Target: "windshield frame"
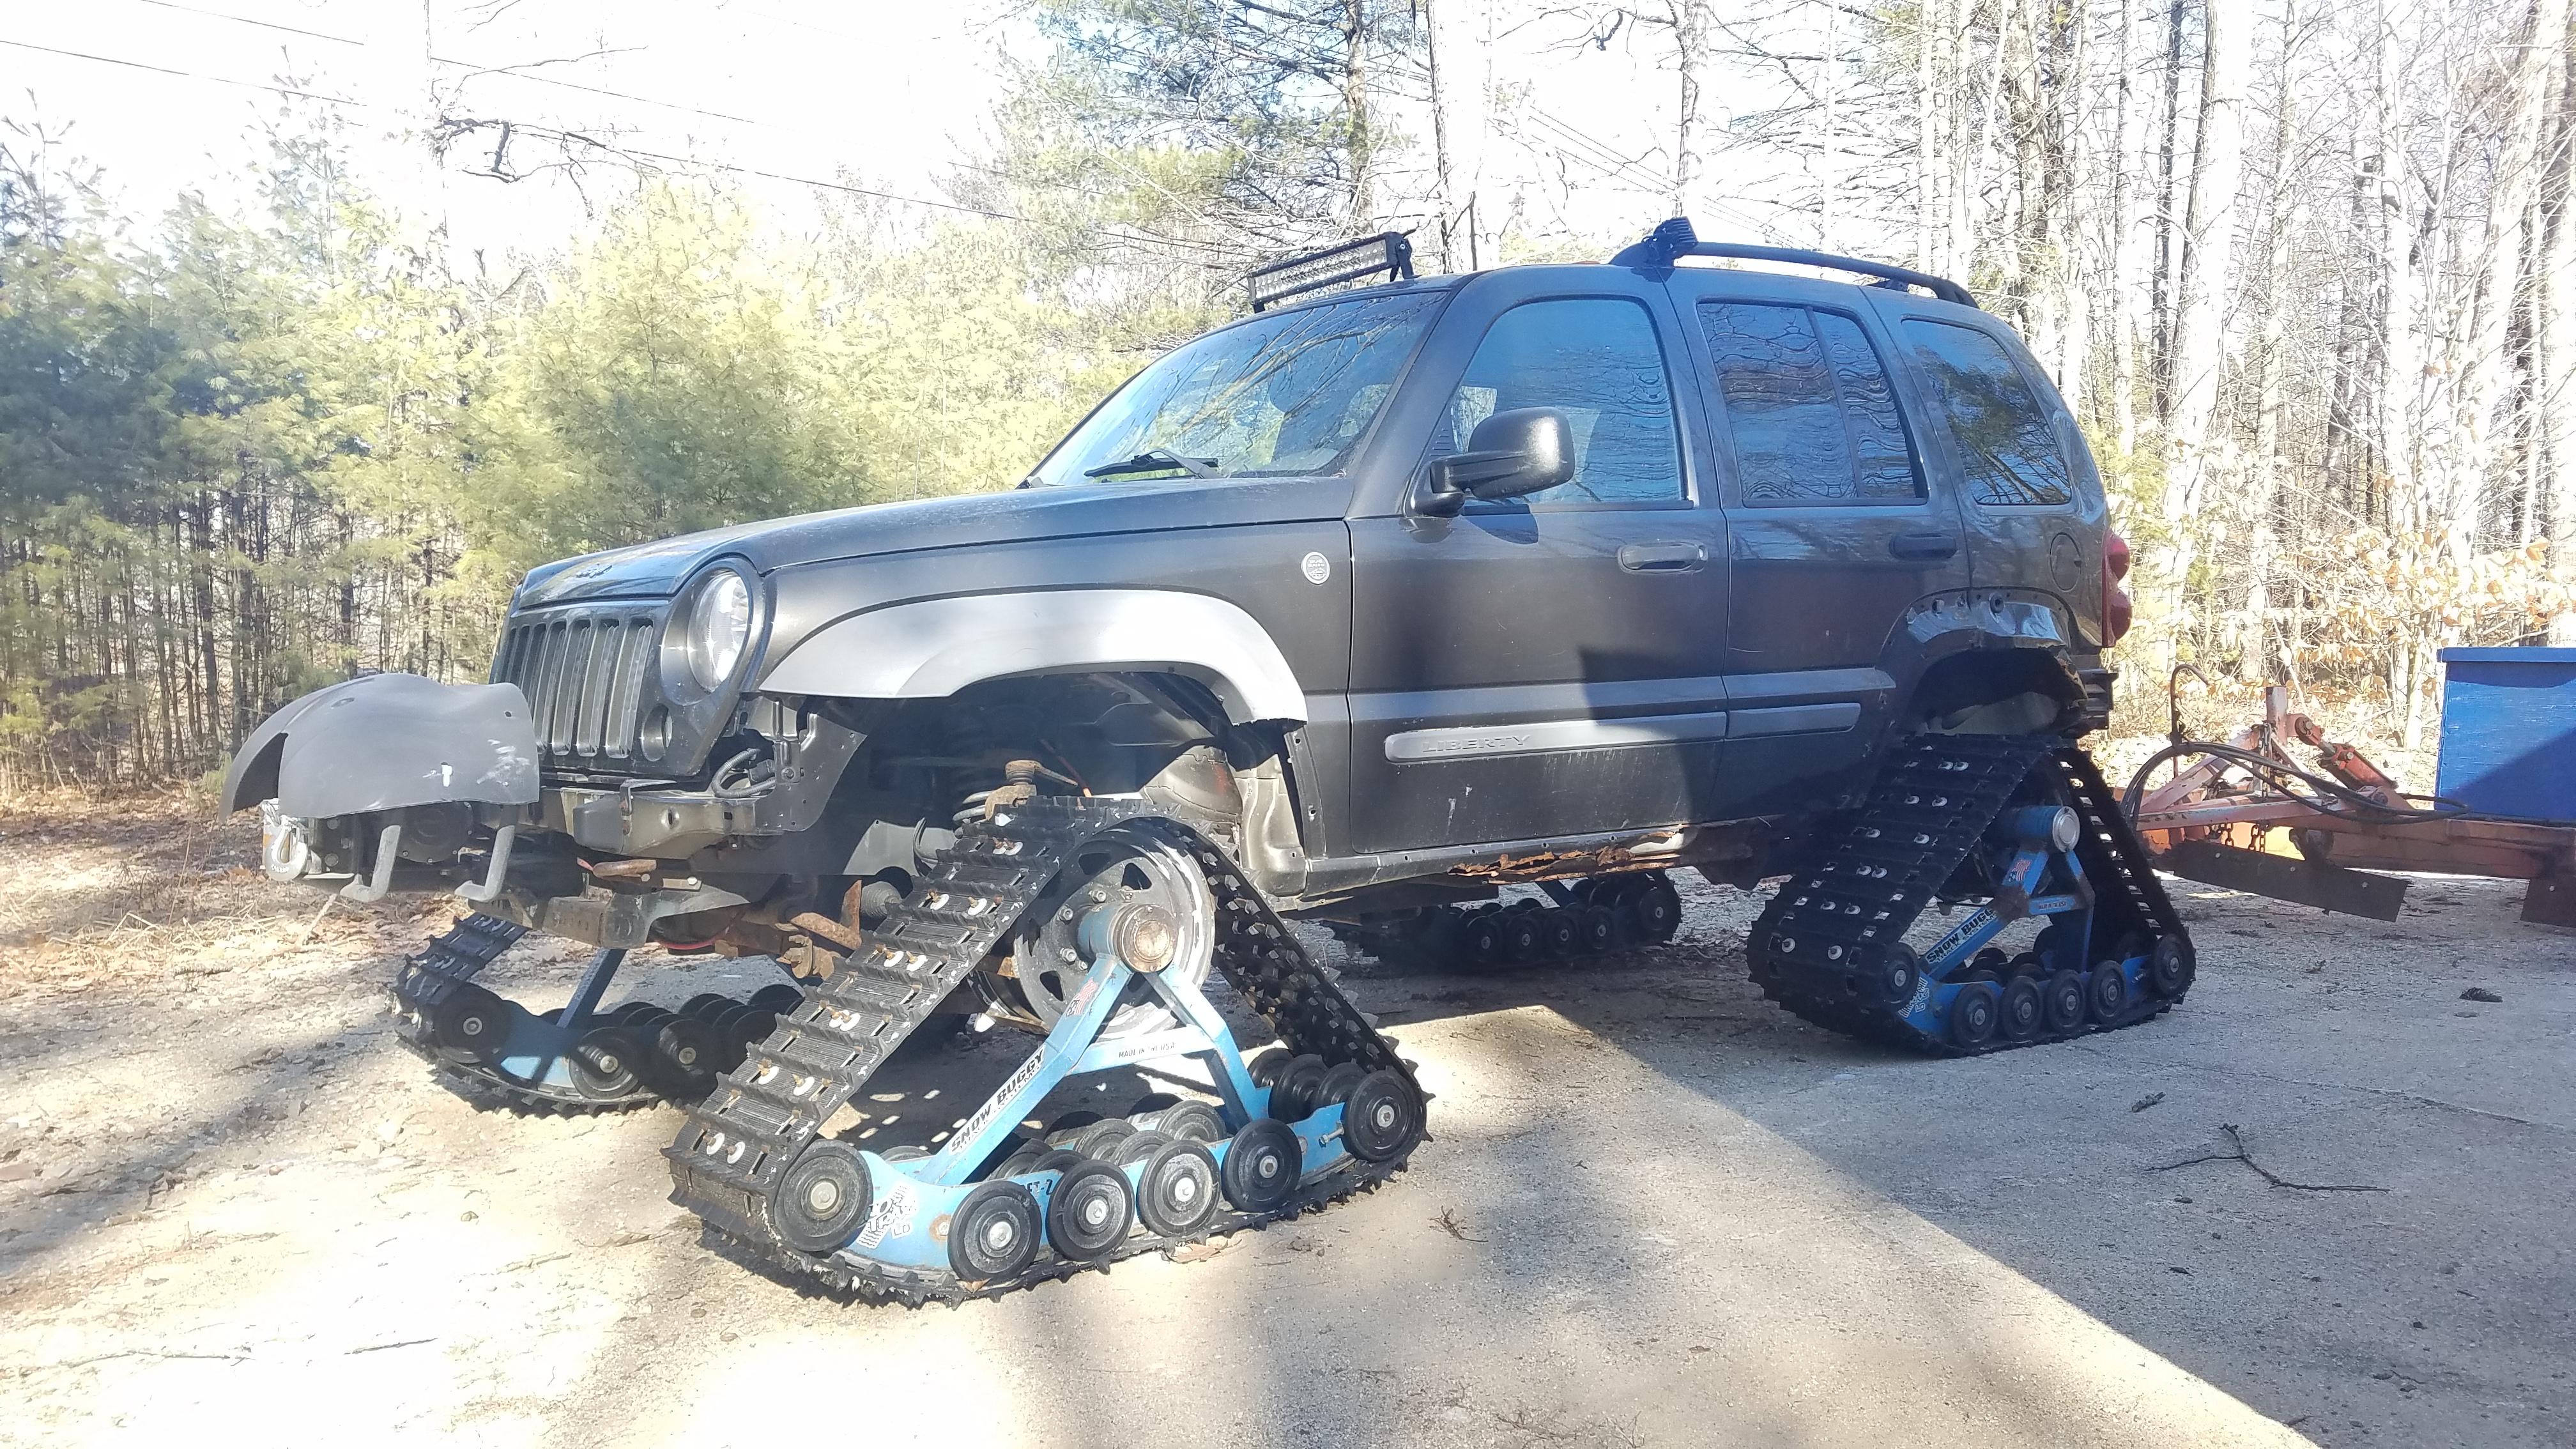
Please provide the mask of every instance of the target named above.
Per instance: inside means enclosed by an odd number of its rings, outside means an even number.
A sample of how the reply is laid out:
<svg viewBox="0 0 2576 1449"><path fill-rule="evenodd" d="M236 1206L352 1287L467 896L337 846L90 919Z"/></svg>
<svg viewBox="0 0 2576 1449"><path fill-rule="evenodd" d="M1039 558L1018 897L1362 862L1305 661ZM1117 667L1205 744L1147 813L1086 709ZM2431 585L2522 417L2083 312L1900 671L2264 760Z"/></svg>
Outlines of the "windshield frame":
<svg viewBox="0 0 2576 1449"><path fill-rule="evenodd" d="M1196 335L1156 356L1097 402L1029 470L1018 486L1023 489L1087 487L1182 483L1260 483L1292 478L1351 477L1367 456L1465 277L1446 277L1337 292L1243 316ZM1237 329L1326 306L1357 301L1420 295L1431 300L1407 352L1388 376L1386 396L1341 457L1340 466L1329 471L1227 474L1196 478L1177 466L1164 473L1142 471L1090 478L1077 471L1063 480L1048 483L1042 475L1079 435L1160 363L1190 345Z"/></svg>

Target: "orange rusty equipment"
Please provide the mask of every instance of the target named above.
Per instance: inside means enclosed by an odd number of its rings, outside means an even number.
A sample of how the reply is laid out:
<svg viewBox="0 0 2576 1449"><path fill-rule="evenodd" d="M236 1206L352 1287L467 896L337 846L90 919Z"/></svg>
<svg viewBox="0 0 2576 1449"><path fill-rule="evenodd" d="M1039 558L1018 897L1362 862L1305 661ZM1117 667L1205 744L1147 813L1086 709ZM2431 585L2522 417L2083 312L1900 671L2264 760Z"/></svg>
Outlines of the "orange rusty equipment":
<svg viewBox="0 0 2576 1449"><path fill-rule="evenodd" d="M2522 920L2576 927L2576 827L2507 819L2466 810L2451 802L2407 794L2353 746L2329 741L2313 719L2285 711L2284 690L2267 690L2265 719L2239 732L2224 746L2179 737L2138 772L2123 802L2161 867L2184 877L2351 914L2394 920L2408 882L2372 870L2474 875L2527 880ZM2285 738L2316 749L2329 780L2300 768L2284 751ZM2153 790L2143 787L2157 765L2191 761Z"/></svg>

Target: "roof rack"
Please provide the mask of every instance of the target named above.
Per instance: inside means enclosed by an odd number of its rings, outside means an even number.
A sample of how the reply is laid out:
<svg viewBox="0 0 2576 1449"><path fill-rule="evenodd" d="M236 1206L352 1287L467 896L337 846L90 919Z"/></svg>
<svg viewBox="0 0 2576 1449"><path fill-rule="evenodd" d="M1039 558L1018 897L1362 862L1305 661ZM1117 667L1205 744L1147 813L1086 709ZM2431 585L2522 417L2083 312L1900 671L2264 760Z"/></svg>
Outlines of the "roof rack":
<svg viewBox="0 0 2576 1449"><path fill-rule="evenodd" d="M1246 277L1252 311L1257 313L1288 298L1386 273L1389 281L1413 280L1415 273L1410 242L1402 233L1388 232L1296 256L1255 269Z"/></svg>
<svg viewBox="0 0 2576 1449"><path fill-rule="evenodd" d="M1672 267L1679 257L1691 256L1768 261L1829 268L1880 279L1872 285L1923 288L1941 300L1973 308L1978 305L1966 288L1952 281L1906 268L1839 255L1801 249L1700 241L1688 217L1677 216L1660 223L1647 237L1614 255L1611 264L1648 269Z"/></svg>

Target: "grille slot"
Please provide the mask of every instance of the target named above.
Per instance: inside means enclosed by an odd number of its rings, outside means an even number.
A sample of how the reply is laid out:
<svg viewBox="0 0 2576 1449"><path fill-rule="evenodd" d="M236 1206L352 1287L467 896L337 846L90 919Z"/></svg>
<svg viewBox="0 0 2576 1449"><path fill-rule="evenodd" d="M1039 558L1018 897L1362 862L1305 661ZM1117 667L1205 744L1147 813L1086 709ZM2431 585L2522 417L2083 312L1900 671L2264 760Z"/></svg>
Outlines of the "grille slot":
<svg viewBox="0 0 2576 1449"><path fill-rule="evenodd" d="M493 680L518 685L530 701L536 740L548 766L619 771L636 768L641 707L659 637L661 619L656 611L610 608L569 610L514 618L508 625L494 663Z"/></svg>

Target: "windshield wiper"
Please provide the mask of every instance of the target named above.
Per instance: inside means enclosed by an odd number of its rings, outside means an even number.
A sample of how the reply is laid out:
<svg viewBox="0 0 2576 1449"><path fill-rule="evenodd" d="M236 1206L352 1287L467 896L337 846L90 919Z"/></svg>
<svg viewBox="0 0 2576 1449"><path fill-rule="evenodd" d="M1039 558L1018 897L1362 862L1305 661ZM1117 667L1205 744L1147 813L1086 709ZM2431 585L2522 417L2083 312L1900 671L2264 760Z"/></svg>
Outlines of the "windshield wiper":
<svg viewBox="0 0 2576 1449"><path fill-rule="evenodd" d="M1083 477L1102 478L1120 474L1177 468L1199 478L1216 476L1217 458L1196 458L1180 455L1167 448L1153 448L1121 461L1084 470Z"/></svg>

